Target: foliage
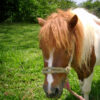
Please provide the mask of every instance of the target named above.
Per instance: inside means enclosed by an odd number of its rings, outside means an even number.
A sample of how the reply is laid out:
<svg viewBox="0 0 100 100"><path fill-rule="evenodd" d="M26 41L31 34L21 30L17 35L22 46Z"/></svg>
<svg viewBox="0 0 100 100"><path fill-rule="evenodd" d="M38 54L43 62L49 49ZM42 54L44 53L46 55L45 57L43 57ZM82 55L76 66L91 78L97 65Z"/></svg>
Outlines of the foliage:
<svg viewBox="0 0 100 100"><path fill-rule="evenodd" d="M19 0L19 8L17 12L13 12L15 13L14 19L15 17L15 20L20 21L33 21L31 22L35 21L36 23L36 18L39 17L45 17L48 13L56 8L56 5L54 4L53 3L51 7L50 4L46 1L48 0L26 0L22 1L24 0Z"/></svg>
<svg viewBox="0 0 100 100"><path fill-rule="evenodd" d="M54 11L58 8L65 9L69 8L73 6L75 7L76 6L75 2L73 2L69 0L2 0L2 3L0 5L2 10L0 10L1 15L0 22L1 22L7 19L11 21L12 22L16 21L18 22L23 21L36 22L36 18L38 17L42 17L43 18L49 14Z"/></svg>
<svg viewBox="0 0 100 100"><path fill-rule="evenodd" d="M98 16L100 17L100 1L97 1L93 3L93 8L92 8L94 13Z"/></svg>
<svg viewBox="0 0 100 100"><path fill-rule="evenodd" d="M76 7L77 7L76 3L74 1L68 0L54 0L57 2L52 2L58 5L57 6L57 7L65 10L69 8Z"/></svg>
<svg viewBox="0 0 100 100"><path fill-rule="evenodd" d="M2 22L6 20L7 18L12 17L14 11L15 13L17 10L18 4L18 0L0 0L0 22Z"/></svg>
<svg viewBox="0 0 100 100"><path fill-rule="evenodd" d="M93 0L89 0L81 4L82 6L83 7L89 10L95 14L96 15L100 17L100 1L98 0L96 0L94 3Z"/></svg>
<svg viewBox="0 0 100 100"><path fill-rule="evenodd" d="M31 23L35 22L36 24L37 20L37 17L41 17L44 18L50 14L52 12L56 11L57 8L63 9L65 10L69 8L76 7L77 7L76 3L74 1L70 0L1 0L0 7L0 22L4 22L6 19L6 21L15 22L24 22L22 21L33 22ZM82 3L81 6L82 7L88 9L92 12L98 16L100 16L100 1L98 0L96 0L94 3L93 0L87 0L87 1Z"/></svg>

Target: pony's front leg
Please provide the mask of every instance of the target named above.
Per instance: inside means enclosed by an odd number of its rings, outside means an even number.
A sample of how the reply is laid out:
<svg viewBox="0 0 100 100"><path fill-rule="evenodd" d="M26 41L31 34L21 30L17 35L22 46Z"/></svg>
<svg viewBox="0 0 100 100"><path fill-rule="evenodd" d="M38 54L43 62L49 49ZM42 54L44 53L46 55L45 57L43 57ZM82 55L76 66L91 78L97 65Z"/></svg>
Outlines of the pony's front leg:
<svg viewBox="0 0 100 100"><path fill-rule="evenodd" d="M85 100L89 100L89 94L91 90L91 86L93 74L92 72L89 76L89 77L83 79L85 80L81 81L80 82L80 86L85 99Z"/></svg>

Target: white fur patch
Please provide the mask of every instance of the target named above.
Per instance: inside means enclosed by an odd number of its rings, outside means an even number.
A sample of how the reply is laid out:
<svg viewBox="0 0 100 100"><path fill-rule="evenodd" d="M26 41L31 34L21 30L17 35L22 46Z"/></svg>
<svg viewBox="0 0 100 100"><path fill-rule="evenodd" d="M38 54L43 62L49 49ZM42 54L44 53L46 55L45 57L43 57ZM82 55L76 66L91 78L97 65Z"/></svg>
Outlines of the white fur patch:
<svg viewBox="0 0 100 100"><path fill-rule="evenodd" d="M79 80L80 86L80 88L83 95L82 89L83 85L83 81Z"/></svg>
<svg viewBox="0 0 100 100"><path fill-rule="evenodd" d="M96 65L100 65L100 25L96 24L95 35L95 48L96 60Z"/></svg>
<svg viewBox="0 0 100 100"><path fill-rule="evenodd" d="M54 80L52 74L48 74L47 76L48 88L48 92L51 93L51 86ZM53 60L53 56L54 48L53 50L50 54L49 59L45 61L48 63L48 67L52 67Z"/></svg>
<svg viewBox="0 0 100 100"><path fill-rule="evenodd" d="M91 85L93 76L93 72L88 78L85 78L82 84L83 84L82 88L82 92L84 95L85 100L89 100L89 94L91 90Z"/></svg>

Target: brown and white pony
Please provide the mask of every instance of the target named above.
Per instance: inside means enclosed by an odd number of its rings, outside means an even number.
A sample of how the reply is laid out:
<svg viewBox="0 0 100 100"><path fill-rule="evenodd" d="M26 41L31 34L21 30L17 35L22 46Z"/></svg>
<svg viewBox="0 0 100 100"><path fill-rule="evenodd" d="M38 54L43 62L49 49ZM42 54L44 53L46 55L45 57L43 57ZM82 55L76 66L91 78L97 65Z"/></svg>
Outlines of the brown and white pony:
<svg viewBox="0 0 100 100"><path fill-rule="evenodd" d="M44 60L44 68L51 68L53 67L58 68L56 67L66 68L67 65L68 67L69 61L71 64L71 66L76 72L78 76L82 92L84 95L85 100L89 100L89 94L91 90L91 85L93 74L93 70L95 65L99 65L100 63L100 19L98 19L95 15L91 14L84 9L82 8L78 8L76 9L70 9L66 11L58 10L57 12L53 13L48 17L45 20L41 18L38 18L38 21L41 27L39 37L40 43L40 47L42 51ZM49 74L45 74L45 78L43 87L45 92L47 96L48 97L52 98L56 97L60 97L62 93L67 75L64 73L47 73ZM71 62L70 59L72 59Z"/></svg>

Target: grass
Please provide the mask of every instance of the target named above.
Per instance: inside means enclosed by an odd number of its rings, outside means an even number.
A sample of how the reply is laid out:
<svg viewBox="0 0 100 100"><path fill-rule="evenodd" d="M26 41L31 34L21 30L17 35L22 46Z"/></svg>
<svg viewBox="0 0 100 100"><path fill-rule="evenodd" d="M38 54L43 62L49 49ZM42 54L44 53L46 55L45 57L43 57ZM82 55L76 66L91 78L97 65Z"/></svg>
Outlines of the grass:
<svg viewBox="0 0 100 100"><path fill-rule="evenodd" d="M43 62L41 50L39 48L38 37L38 33L40 28L38 25L30 24L18 24L14 23L16 24L0 24L0 100L50 100L48 99L47 99L44 92L42 88L42 85L44 80L44 76L41 72L41 71L43 67ZM98 66L96 66L94 72L94 74L92 86L92 90L90 96L90 100L100 100L100 67ZM72 89L78 93L80 93L80 90L77 76L73 69L72 71L71 69L71 73L69 74L69 78ZM68 92L68 91L64 90L63 94L59 100L78 100L73 96Z"/></svg>

